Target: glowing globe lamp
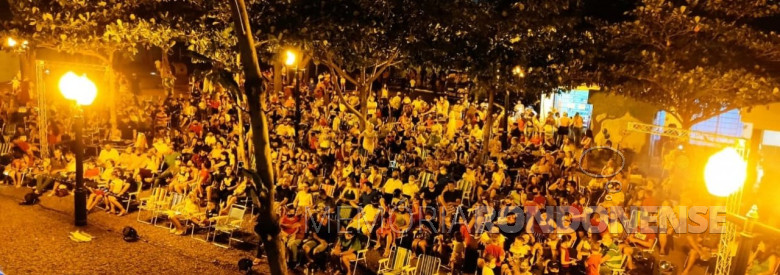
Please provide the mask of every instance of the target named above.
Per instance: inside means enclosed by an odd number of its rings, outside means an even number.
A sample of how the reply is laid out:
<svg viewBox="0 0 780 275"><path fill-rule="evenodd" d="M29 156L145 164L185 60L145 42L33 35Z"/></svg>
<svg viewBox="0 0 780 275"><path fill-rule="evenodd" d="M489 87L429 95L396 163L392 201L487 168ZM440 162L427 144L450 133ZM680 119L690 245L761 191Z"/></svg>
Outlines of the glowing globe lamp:
<svg viewBox="0 0 780 275"><path fill-rule="evenodd" d="M746 176L747 165L745 161L735 149L728 147L713 155L709 159L704 170L704 176L706 185L708 192L715 196L722 197L728 196L739 190L744 183Z"/></svg>
<svg viewBox="0 0 780 275"><path fill-rule="evenodd" d="M291 51L292 50L287 50L286 52L286 56L285 63L287 66L291 66L295 64L296 60L296 56L295 52Z"/></svg>
<svg viewBox="0 0 780 275"><path fill-rule="evenodd" d="M85 76L79 76L72 72L69 72L61 77L59 84L60 91L66 99L75 100L78 104L83 106L90 105L94 100L97 94L97 89L95 84Z"/></svg>

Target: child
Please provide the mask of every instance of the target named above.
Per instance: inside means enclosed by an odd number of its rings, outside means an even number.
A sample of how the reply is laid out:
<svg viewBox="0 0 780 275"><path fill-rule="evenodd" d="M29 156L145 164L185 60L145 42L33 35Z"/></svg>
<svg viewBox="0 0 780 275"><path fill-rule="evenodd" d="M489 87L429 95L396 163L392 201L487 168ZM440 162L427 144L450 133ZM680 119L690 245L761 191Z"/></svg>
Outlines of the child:
<svg viewBox="0 0 780 275"><path fill-rule="evenodd" d="M587 275L599 275L599 270L602 260L602 256L599 244L591 244L591 254L588 258L586 262L586 267Z"/></svg>

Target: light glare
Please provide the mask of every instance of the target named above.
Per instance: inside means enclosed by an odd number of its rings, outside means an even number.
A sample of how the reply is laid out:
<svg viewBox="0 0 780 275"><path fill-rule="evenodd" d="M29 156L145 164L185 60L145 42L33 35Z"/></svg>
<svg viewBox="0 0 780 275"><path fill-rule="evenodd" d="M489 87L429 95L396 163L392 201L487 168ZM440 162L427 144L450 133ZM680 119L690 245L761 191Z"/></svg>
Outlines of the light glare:
<svg viewBox="0 0 780 275"><path fill-rule="evenodd" d="M66 99L75 100L80 105L90 105L94 100L97 94L97 89L95 84L84 75L83 76L79 76L72 72L68 72L61 77L59 84L60 91Z"/></svg>
<svg viewBox="0 0 780 275"><path fill-rule="evenodd" d="M746 176L746 171L747 165L745 161L735 149L728 147L711 156L706 164L704 172L705 182L709 193L715 196L722 197L726 197L739 190L744 183Z"/></svg>
<svg viewBox="0 0 780 275"><path fill-rule="evenodd" d="M286 57L285 64L288 66L294 65L296 61L296 54L292 51L291 50L287 50L286 53Z"/></svg>

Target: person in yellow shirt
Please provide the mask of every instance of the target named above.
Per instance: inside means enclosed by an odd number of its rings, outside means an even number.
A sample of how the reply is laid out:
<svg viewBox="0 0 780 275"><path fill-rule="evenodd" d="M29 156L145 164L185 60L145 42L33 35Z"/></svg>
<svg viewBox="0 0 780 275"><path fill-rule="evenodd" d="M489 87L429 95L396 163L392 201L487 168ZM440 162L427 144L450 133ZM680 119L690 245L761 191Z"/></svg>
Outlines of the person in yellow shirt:
<svg viewBox="0 0 780 275"><path fill-rule="evenodd" d="M400 96L400 93L397 93L394 97L390 99L390 105L392 114L390 114L394 117L396 117L400 116L401 107L402 99Z"/></svg>

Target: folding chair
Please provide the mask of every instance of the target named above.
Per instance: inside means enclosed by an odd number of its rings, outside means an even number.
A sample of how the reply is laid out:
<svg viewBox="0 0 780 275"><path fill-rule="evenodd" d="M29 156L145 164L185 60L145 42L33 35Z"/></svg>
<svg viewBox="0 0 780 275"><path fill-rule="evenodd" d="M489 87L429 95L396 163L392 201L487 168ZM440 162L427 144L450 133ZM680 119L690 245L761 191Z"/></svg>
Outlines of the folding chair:
<svg viewBox="0 0 780 275"><path fill-rule="evenodd" d="M461 195L461 199L464 201L468 200L470 202L473 194L474 186L472 182L461 180L458 187L457 190L461 190L462 194Z"/></svg>
<svg viewBox="0 0 780 275"><path fill-rule="evenodd" d="M335 193L335 185L330 185L322 184L321 183L320 188L326 192L327 196L332 198L334 193Z"/></svg>
<svg viewBox="0 0 780 275"><path fill-rule="evenodd" d="M241 241L233 238L234 232L240 230L242 226L244 220L244 216L246 212L246 207L240 205L234 204L229 208L228 216L222 217L218 217L216 222L214 226L214 231L212 239L214 245L224 248L230 248L233 240ZM229 234L228 241L227 245L221 244L216 242L216 236L221 233ZM208 233L207 236L208 239Z"/></svg>
<svg viewBox="0 0 780 275"><path fill-rule="evenodd" d="M142 189L142 185L141 183L137 183L137 189L133 192L128 192L127 195L127 200L125 209L129 212L130 210L131 203L134 201L138 201L138 196L140 193Z"/></svg>
<svg viewBox="0 0 780 275"><path fill-rule="evenodd" d="M428 181L434 179L434 173L427 171L425 171L425 170L420 172L420 177L419 175L421 187L422 186L427 186Z"/></svg>
<svg viewBox="0 0 780 275"><path fill-rule="evenodd" d="M171 194L167 200L162 204L162 208L157 211L155 215L159 221L159 217L164 217L169 219L179 214L180 212L178 209L182 206L184 202L186 197L184 194L174 193L169 193ZM168 226L161 226L156 224L154 225L158 227L171 229L173 226L172 222L169 222Z"/></svg>
<svg viewBox="0 0 780 275"><path fill-rule="evenodd" d="M412 253L408 249L400 247L394 247L394 251L391 253L390 257L379 260L379 268L376 274L400 274L405 267L409 265Z"/></svg>
<svg viewBox="0 0 780 275"><path fill-rule="evenodd" d="M625 274L627 265L627 261L628 255L623 255L621 259L620 267L618 268L613 269L612 272L613 275L621 275Z"/></svg>
<svg viewBox="0 0 780 275"><path fill-rule="evenodd" d="M429 255L421 255L417 260L416 266L412 267L408 267L404 269L402 274L409 275L438 275L440 266L441 259L437 257Z"/></svg>
<svg viewBox="0 0 780 275"><path fill-rule="evenodd" d="M368 236L359 235L359 236L366 237L366 241L364 242L363 249L356 251L356 258L349 262L354 262L353 273L354 274L357 269L358 265L358 264L361 260L366 265L367 265L367 261L366 254L369 249L368 249L371 245L370 232ZM363 242L362 240L359 241Z"/></svg>
<svg viewBox="0 0 780 275"><path fill-rule="evenodd" d="M148 224L156 224L158 218L157 213L162 210L165 203L168 197L168 193L167 189L163 188L154 188L151 195L149 197L141 198L139 201L137 221ZM148 223L145 219L141 219L141 214L145 211L151 212L153 217Z"/></svg>

